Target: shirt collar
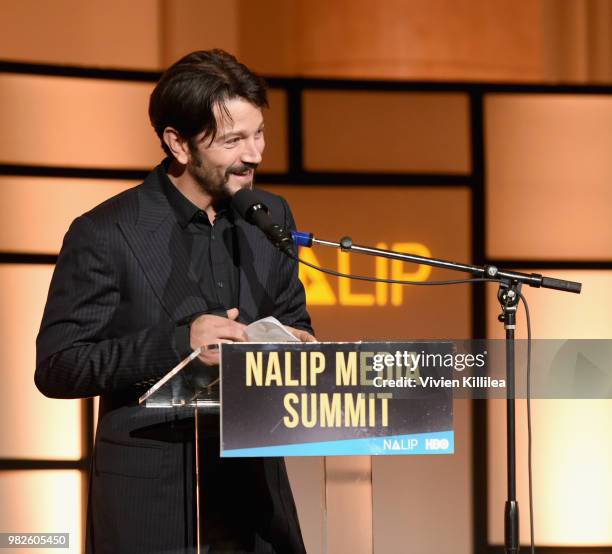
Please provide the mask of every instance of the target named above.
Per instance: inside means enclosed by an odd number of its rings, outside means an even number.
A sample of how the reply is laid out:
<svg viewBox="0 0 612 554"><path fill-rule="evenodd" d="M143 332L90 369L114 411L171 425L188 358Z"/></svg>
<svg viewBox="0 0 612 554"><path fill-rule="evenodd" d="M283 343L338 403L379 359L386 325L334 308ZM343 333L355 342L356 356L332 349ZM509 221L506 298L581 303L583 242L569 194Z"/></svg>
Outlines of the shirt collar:
<svg viewBox="0 0 612 554"><path fill-rule="evenodd" d="M170 158L165 158L160 165L160 172L163 185L163 190L180 226L185 229L189 223L195 219L202 210L188 199L171 181L167 173L171 162ZM222 202L216 209L216 218L220 217L231 216L231 210L229 210L230 202L228 200Z"/></svg>

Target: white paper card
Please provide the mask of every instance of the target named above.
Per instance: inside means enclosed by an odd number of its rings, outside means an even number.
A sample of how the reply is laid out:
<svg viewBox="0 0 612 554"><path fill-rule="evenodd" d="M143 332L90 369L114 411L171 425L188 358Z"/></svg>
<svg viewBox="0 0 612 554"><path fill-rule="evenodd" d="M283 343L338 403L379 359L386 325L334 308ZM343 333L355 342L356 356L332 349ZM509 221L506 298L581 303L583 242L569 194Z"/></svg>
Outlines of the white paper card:
<svg viewBox="0 0 612 554"><path fill-rule="evenodd" d="M275 318L271 316L252 323L246 327L245 332L250 342L299 342L299 339L290 332Z"/></svg>

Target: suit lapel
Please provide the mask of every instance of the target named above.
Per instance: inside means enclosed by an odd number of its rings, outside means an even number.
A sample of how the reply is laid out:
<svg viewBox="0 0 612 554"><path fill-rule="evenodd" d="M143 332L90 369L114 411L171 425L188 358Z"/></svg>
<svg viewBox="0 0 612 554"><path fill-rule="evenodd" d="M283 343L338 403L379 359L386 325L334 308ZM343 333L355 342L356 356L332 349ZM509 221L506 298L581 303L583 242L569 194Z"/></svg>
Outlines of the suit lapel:
<svg viewBox="0 0 612 554"><path fill-rule="evenodd" d="M190 269L190 259L180 235L181 231L164 193L158 172L163 170L158 168L147 177L138 194L139 206L138 219L135 224L123 221L119 222L119 226L139 263L147 279L161 303L172 318L178 322L191 315L207 311L209 307L203 296L196 277Z"/></svg>

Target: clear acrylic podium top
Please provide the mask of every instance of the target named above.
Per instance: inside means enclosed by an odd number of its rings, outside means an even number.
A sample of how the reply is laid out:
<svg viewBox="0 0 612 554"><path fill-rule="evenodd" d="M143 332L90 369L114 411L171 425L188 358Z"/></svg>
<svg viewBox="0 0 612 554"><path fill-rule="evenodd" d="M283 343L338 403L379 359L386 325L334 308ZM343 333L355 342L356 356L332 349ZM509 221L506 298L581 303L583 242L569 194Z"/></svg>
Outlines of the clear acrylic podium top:
<svg viewBox="0 0 612 554"><path fill-rule="evenodd" d="M204 410L209 413L219 413L220 404L219 397L219 379L186 370L187 366L200 354L202 349L198 348L165 375L139 398L139 404L148 408L163 408L192 407Z"/></svg>

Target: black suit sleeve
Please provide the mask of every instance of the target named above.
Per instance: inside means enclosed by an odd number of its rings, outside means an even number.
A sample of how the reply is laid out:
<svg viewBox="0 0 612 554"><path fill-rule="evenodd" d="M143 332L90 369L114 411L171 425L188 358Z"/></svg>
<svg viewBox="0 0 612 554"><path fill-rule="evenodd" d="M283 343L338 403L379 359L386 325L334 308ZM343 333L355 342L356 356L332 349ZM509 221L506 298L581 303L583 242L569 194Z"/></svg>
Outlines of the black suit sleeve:
<svg viewBox="0 0 612 554"><path fill-rule="evenodd" d="M112 334L113 321L120 298L118 279L108 245L91 220L84 215L74 221L66 235L54 272L37 342L37 362L34 382L45 396L60 398L89 397L129 388L136 383L144 381L154 382L170 370L181 359L175 343L176 324L168 317L154 326L144 328L135 333L119 337Z"/></svg>
<svg viewBox="0 0 612 554"><path fill-rule="evenodd" d="M282 323L308 332L314 334L311 324L311 320L306 308L306 300L304 288L298 277L298 262L283 254L281 260L279 271L279 284L277 296L275 302L275 311L274 316ZM294 219L289 207L284 199L281 198L284 211L284 228L292 230L296 228Z"/></svg>

